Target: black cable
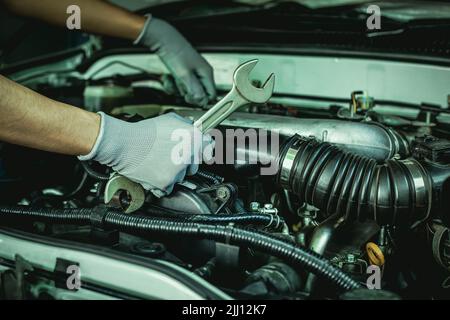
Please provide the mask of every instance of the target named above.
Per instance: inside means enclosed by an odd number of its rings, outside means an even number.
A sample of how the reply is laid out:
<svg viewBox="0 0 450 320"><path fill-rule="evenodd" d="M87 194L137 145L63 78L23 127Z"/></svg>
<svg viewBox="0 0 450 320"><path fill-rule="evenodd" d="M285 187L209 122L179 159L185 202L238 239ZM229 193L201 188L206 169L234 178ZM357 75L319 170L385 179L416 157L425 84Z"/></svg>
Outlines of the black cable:
<svg viewBox="0 0 450 320"><path fill-rule="evenodd" d="M123 231L137 231L152 232L167 235L188 236L197 238L214 240L220 242L225 242L233 245L244 245L277 257L291 263L297 264L303 267L307 270L325 278L342 288L348 290L360 287L359 284L346 274L332 265L323 257L307 249L300 248L278 238L262 232L235 227L185 222L177 222L160 219L127 215L115 212L111 212L106 215L104 219L105 226L112 228L116 228Z"/></svg>
<svg viewBox="0 0 450 320"><path fill-rule="evenodd" d="M339 269L330 264L328 260L314 252L294 245L277 237L263 232L228 226L187 222L172 221L161 218L153 218L126 214L110 210L105 207L99 207L91 209L59 209L20 207L8 207L0 206L0 218L31 218L35 221L43 221L57 223L93 224L108 229L114 229L124 232L139 233L143 232L177 236L182 236L213 240L241 246L246 246L269 254L284 260L290 263L298 265L346 290L351 290L360 287L359 283Z"/></svg>
<svg viewBox="0 0 450 320"><path fill-rule="evenodd" d="M79 183L75 189L68 193L63 195L62 197L67 200L73 197L79 193L83 188L84 187L89 175L85 170Z"/></svg>
<svg viewBox="0 0 450 320"><path fill-rule="evenodd" d="M96 171L92 168L90 166L86 161L80 161L81 164L86 173L93 178L97 180L106 181L108 181L110 177L108 174L100 173Z"/></svg>
<svg viewBox="0 0 450 320"><path fill-rule="evenodd" d="M284 223L284 219L278 215L262 214L249 213L229 214L191 214L173 210L170 210L163 208L149 206L146 210L146 212L155 216L156 217L161 217L175 221L204 223L209 224L229 224L231 223L239 225L256 225L277 230L283 227Z"/></svg>
<svg viewBox="0 0 450 320"><path fill-rule="evenodd" d="M119 60L113 60L100 68L91 74L87 81L92 80L98 74L114 65L121 65L130 69L143 73L150 79L155 81L162 82L161 77L158 75L150 73L146 69L135 66ZM45 71L34 74L21 78L17 79L16 82L21 83L27 82L43 76L65 74L77 71L75 68L69 68L67 69L63 69L51 71Z"/></svg>
<svg viewBox="0 0 450 320"><path fill-rule="evenodd" d="M130 69L141 72L147 75L153 80L161 82L161 78L158 76L154 74L150 73L145 69L137 66L135 66L119 60L114 60L106 64L91 74L87 80L91 80L98 74L114 65L121 65Z"/></svg>
<svg viewBox="0 0 450 320"><path fill-rule="evenodd" d="M44 194L37 196L33 198L32 204L36 203L37 201L48 200L52 200L56 199L61 201L64 200L69 200L78 194L84 187L86 182L87 182L89 175L84 171L81 179L77 186L71 191L68 193L60 195L48 194Z"/></svg>
<svg viewBox="0 0 450 320"><path fill-rule="evenodd" d="M90 217L92 213L92 209L88 208L67 209L45 208L38 208L25 206L9 207L2 207L0 209L0 218L7 220L18 218L31 218L37 221L56 223L72 224L81 225L86 225L90 223Z"/></svg>

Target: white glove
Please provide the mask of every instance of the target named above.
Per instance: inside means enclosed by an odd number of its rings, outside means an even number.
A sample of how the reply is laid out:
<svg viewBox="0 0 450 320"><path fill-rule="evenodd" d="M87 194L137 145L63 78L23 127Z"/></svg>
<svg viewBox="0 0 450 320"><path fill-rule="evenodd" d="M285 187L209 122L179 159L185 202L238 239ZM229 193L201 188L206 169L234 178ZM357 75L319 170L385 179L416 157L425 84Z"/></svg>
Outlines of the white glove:
<svg viewBox="0 0 450 320"><path fill-rule="evenodd" d="M175 184L183 181L186 174L191 175L196 173L203 156L211 159L213 148L209 145L213 142L209 135L204 135L188 120L172 113L134 123L123 121L99 112L101 116L101 128L95 144L91 152L87 155L78 157L81 161L94 160L111 167L117 172L133 181L140 183L143 187L159 197L171 193Z"/></svg>
<svg viewBox="0 0 450 320"><path fill-rule="evenodd" d="M162 20L149 16L141 33L135 43L146 46L157 53L160 58L174 77L178 89L183 96L186 102L201 106L205 106L209 100L213 100L216 96L216 92L212 68L208 63L191 45L173 26Z"/></svg>

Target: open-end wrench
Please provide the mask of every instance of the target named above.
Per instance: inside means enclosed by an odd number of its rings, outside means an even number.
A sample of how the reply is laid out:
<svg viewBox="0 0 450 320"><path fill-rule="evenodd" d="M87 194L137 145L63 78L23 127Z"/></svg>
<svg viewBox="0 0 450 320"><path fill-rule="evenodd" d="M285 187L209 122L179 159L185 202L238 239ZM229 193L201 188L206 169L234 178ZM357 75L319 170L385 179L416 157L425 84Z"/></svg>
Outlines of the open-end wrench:
<svg viewBox="0 0 450 320"><path fill-rule="evenodd" d="M233 85L231 91L194 123L194 126L198 127L203 133L217 126L239 108L250 103L256 103L260 104L268 101L272 95L275 82L275 75L272 73L261 88L257 88L251 84L249 77L250 73L258 62L255 58L240 65L235 71L233 77Z"/></svg>
<svg viewBox="0 0 450 320"><path fill-rule="evenodd" d="M104 202L109 205L118 208L122 209L126 213L131 213L141 208L144 203L145 199L145 195L144 188L138 183L134 182L123 176L116 173L110 177L105 187L104 196ZM126 192L126 194L121 193L119 191ZM124 195L126 197L121 197Z"/></svg>
<svg viewBox="0 0 450 320"><path fill-rule="evenodd" d="M233 85L231 91L202 116L194 122L194 126L198 128L203 133L217 126L236 110L245 105L251 103L256 103L260 104L268 101L272 95L275 82L275 75L272 73L261 88L257 88L251 84L249 77L250 73L259 60L255 59L241 64L235 71L233 77ZM129 200L129 206L123 210L127 213L131 213L137 210L143 205L145 197L145 193L142 186L122 176L116 174L111 177L106 186L104 200L108 204L116 198L119 191L123 191L127 192Z"/></svg>

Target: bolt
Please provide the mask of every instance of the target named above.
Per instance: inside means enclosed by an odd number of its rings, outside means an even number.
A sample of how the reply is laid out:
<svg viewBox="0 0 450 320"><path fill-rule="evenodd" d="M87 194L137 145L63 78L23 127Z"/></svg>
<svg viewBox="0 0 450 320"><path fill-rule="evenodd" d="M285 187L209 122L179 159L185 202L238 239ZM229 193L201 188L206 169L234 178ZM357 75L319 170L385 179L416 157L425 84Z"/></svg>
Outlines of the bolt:
<svg viewBox="0 0 450 320"><path fill-rule="evenodd" d="M227 198L229 194L228 189L223 187L224 188L219 188L216 193L216 196L220 199L225 199Z"/></svg>
<svg viewBox="0 0 450 320"><path fill-rule="evenodd" d="M356 258L354 254L347 254L347 262L350 263L354 263L356 260Z"/></svg>
<svg viewBox="0 0 450 320"><path fill-rule="evenodd" d="M250 205L250 211L254 212L258 212L260 208L260 204L257 202L251 202Z"/></svg>

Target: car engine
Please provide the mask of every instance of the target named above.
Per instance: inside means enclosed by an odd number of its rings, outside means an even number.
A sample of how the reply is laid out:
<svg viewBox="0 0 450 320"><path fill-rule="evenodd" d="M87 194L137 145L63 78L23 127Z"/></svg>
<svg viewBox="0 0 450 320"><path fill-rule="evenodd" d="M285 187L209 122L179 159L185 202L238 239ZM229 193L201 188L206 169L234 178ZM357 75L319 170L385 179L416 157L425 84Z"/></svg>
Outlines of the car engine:
<svg viewBox="0 0 450 320"><path fill-rule="evenodd" d="M374 111L377 99L362 92L349 92L349 101L321 110L291 107L287 104L270 102L263 105L249 105L230 116L219 126L222 132L232 129L277 131L280 139L279 147L262 149L250 143L236 144L234 151L240 161L220 164L202 165L198 173L177 186L169 196L157 198L147 193L140 210L129 214L130 195L122 190L105 206L105 187L113 172L97 163L81 162L71 157L40 152L5 144L0 145L0 214L8 217L1 226L52 238L93 245L145 259L166 261L191 272L237 299L359 299L448 298L450 259L450 129L435 122L438 112L433 106L423 105L416 120L410 120L394 115L383 115ZM63 85L45 81L37 85L36 90L48 96L98 111L102 110L127 121L136 121L173 111L190 120L197 120L205 111L178 103L177 97L152 88L132 86L140 78L115 76L86 81L66 79ZM261 171L269 162L277 165L273 175L262 175ZM227 136L216 148L229 148L237 138ZM252 157L269 160L263 163L248 161Z"/></svg>

